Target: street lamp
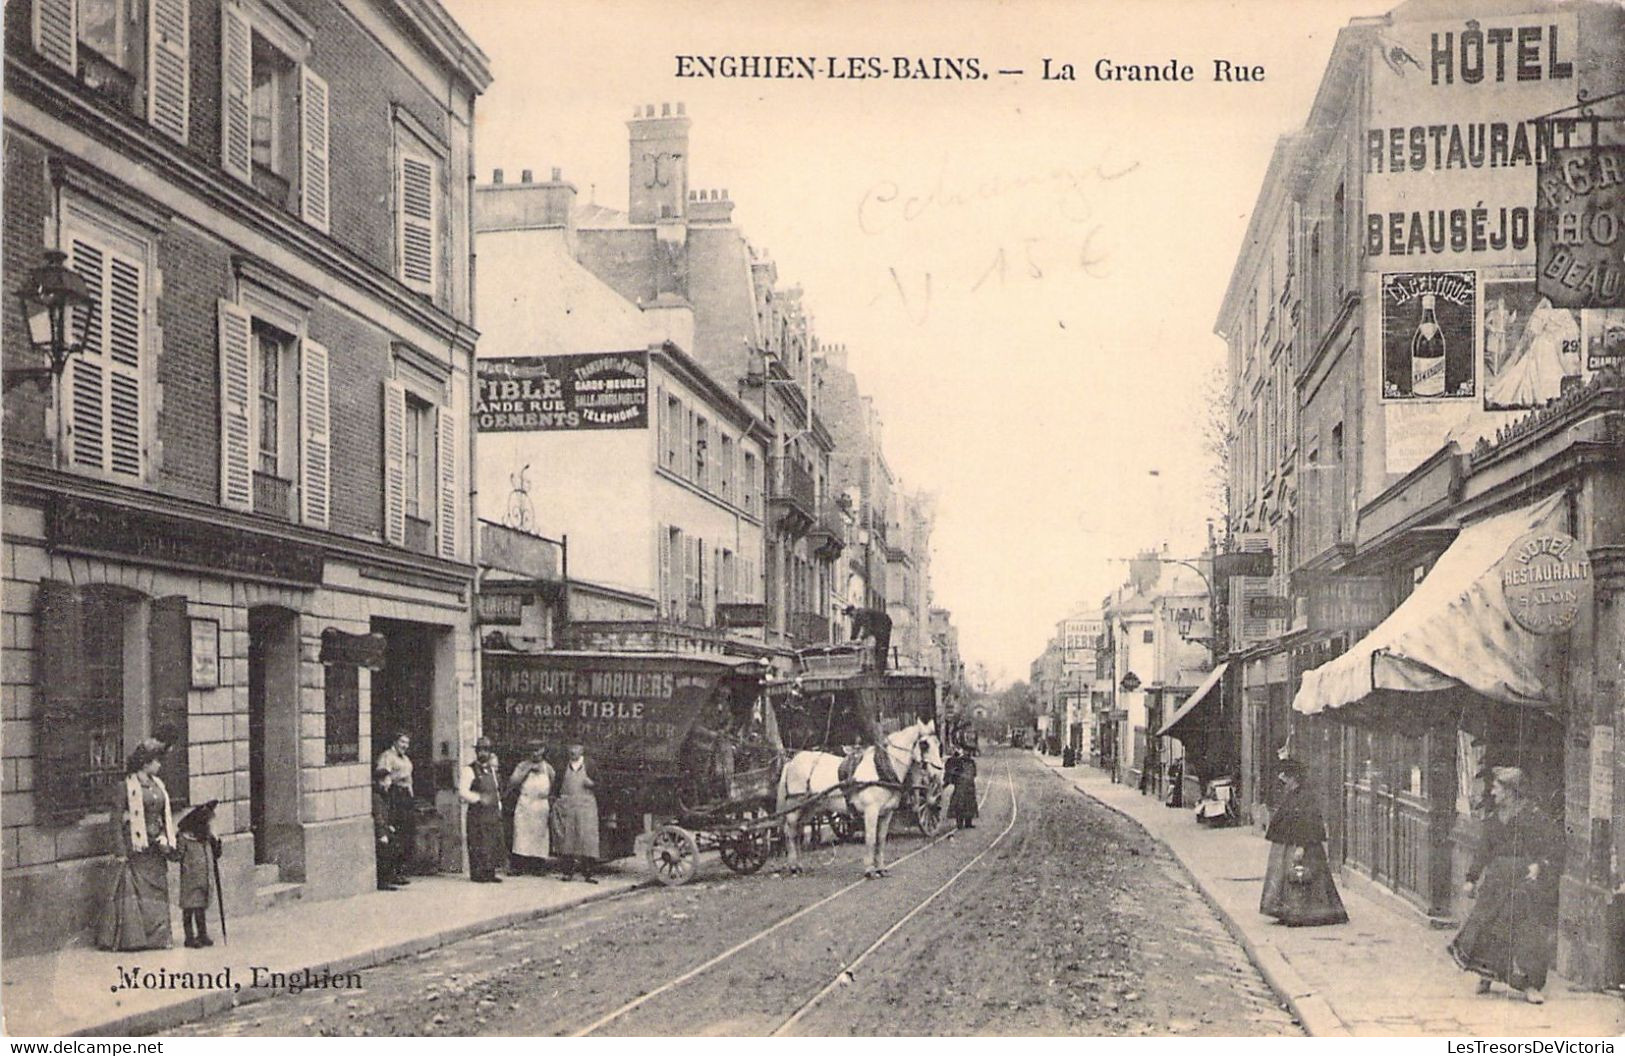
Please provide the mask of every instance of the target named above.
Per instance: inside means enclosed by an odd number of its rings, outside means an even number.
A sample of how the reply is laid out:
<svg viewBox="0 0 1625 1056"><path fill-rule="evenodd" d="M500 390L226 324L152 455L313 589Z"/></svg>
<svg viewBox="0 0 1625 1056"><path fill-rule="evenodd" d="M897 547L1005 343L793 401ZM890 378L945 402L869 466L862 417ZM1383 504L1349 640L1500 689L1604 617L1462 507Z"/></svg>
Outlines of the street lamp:
<svg viewBox="0 0 1625 1056"><path fill-rule="evenodd" d="M15 293L28 328L31 347L36 354L46 358L48 365L9 369L4 372L5 388L24 381L50 380L52 386L57 438L56 457L59 466L64 458L65 413L61 393L61 379L70 358L83 351L95 302L82 278L66 266L67 255L59 250L46 250L44 263L29 272Z"/></svg>

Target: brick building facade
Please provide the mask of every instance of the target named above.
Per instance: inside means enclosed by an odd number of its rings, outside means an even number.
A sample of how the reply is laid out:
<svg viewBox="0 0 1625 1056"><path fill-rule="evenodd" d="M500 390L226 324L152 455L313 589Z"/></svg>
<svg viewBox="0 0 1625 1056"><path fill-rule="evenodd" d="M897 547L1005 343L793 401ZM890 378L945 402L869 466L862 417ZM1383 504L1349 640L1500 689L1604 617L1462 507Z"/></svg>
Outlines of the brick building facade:
<svg viewBox="0 0 1625 1056"><path fill-rule="evenodd" d="M50 385L9 384L5 399L4 924L7 955L77 940L94 918L110 866L109 808L131 747L156 731L172 739L163 774L175 803L219 800L227 913L242 913L277 898L346 896L372 887L369 761L394 732L412 733L425 819L435 811L435 757L464 751L474 732L476 651L468 616L473 526L470 505L471 232L468 193L475 97L490 83L483 55L432 0L11 0L6 7L4 271L20 275L60 249L96 298L85 349L63 375L60 430ZM8 297L3 316L6 369L35 365L16 303ZM440 856L460 861L455 808L442 804Z"/></svg>

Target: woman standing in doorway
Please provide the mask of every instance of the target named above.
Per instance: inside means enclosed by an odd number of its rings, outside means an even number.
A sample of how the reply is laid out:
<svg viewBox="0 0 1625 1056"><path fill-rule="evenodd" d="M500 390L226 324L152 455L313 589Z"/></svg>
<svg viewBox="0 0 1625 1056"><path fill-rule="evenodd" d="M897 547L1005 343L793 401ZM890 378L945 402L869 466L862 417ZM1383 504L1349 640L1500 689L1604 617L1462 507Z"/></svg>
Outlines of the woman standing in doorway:
<svg viewBox="0 0 1625 1056"><path fill-rule="evenodd" d="M1349 919L1332 878L1324 844L1328 835L1321 811L1307 788L1307 768L1300 760L1284 759L1277 766L1283 793L1266 829L1266 838L1272 845L1259 910L1288 926L1313 926L1346 923Z"/></svg>
<svg viewBox="0 0 1625 1056"><path fill-rule="evenodd" d="M1496 980L1522 992L1531 1004L1544 1002L1543 988L1553 959L1558 903L1558 878L1562 847L1560 830L1523 791L1524 771L1515 767L1496 767L1493 771L1493 811L1485 822L1481 846L1467 875L1466 894L1477 899L1468 919L1448 949L1461 969L1479 974L1478 993L1488 993Z"/></svg>
<svg viewBox="0 0 1625 1056"><path fill-rule="evenodd" d="M124 951L163 948L172 946L167 862L176 852L176 837L168 793L158 773L162 765L163 747L150 738L138 745L127 760L126 777L117 787L118 799L113 812L118 867L113 892L98 929L98 946L103 949Z"/></svg>

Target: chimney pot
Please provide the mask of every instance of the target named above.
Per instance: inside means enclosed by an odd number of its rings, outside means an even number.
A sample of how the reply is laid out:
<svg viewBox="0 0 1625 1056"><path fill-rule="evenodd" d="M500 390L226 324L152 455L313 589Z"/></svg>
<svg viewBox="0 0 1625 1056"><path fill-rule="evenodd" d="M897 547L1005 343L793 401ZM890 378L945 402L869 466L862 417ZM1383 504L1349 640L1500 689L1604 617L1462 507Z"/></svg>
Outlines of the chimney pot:
<svg viewBox="0 0 1625 1056"><path fill-rule="evenodd" d="M676 103L677 109L676 113L680 116L685 115L685 104L681 102Z"/></svg>
<svg viewBox="0 0 1625 1056"><path fill-rule="evenodd" d="M671 103L662 103L662 117L668 117L671 113Z"/></svg>
<svg viewBox="0 0 1625 1056"><path fill-rule="evenodd" d="M561 168L557 167L553 167L551 170L551 181L556 183L561 181Z"/></svg>
<svg viewBox="0 0 1625 1056"><path fill-rule="evenodd" d="M646 104L646 116L653 118L655 115L655 110L653 102Z"/></svg>
<svg viewBox="0 0 1625 1056"><path fill-rule="evenodd" d="M502 169L498 168L493 171L493 183L496 185L501 185L504 181L504 174Z"/></svg>
<svg viewBox="0 0 1625 1056"><path fill-rule="evenodd" d="M521 182L525 184L529 184L533 182L533 172L529 169L523 169L521 175Z"/></svg>

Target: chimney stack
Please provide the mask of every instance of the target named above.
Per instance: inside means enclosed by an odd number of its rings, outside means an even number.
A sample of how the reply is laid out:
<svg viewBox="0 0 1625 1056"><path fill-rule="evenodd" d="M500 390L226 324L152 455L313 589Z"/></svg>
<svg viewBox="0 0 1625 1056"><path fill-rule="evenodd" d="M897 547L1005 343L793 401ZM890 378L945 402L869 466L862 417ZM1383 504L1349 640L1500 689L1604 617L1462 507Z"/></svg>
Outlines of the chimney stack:
<svg viewBox="0 0 1625 1056"><path fill-rule="evenodd" d="M629 221L640 224L684 218L688 198L688 135L691 122L682 103L677 103L675 115L671 103L664 103L658 116L653 104L635 108L633 120L629 121Z"/></svg>
<svg viewBox="0 0 1625 1056"><path fill-rule="evenodd" d="M551 180L536 183L532 169L522 169L520 184L505 184L502 169L494 170L492 184L475 189L476 229L480 231L555 228L573 229L573 216L577 192L574 185L562 179L561 169L551 168Z"/></svg>

